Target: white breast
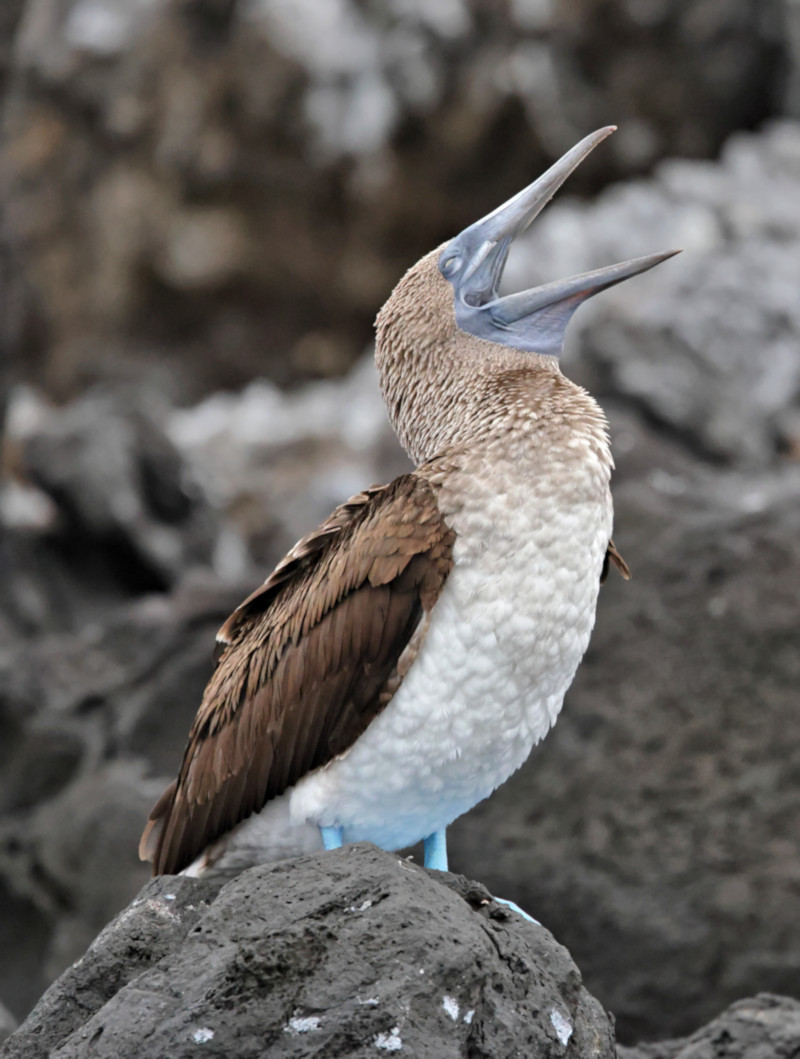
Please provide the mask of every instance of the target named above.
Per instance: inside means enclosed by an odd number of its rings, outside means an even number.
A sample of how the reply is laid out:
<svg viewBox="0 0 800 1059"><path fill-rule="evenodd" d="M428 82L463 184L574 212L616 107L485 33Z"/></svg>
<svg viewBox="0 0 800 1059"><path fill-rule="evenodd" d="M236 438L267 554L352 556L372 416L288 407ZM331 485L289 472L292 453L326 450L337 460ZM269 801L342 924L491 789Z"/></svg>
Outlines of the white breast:
<svg viewBox="0 0 800 1059"><path fill-rule="evenodd" d="M532 482L519 467L492 468L491 474L470 477L469 489L460 491L457 480L442 490L442 506L457 533L453 570L434 609L425 644L396 696L346 754L300 782L288 795L291 822L343 826L345 842L369 840L385 848L401 848L446 825L489 794L516 770L555 721L593 628L600 573L612 526L607 466L588 459L568 476Z"/></svg>

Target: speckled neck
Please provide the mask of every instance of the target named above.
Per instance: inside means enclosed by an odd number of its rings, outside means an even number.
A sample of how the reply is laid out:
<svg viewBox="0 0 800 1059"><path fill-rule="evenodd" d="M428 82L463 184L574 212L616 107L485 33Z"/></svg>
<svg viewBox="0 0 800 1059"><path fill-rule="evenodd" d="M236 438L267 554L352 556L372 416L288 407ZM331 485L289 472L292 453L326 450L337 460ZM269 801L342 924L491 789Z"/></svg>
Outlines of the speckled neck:
<svg viewBox="0 0 800 1059"><path fill-rule="evenodd" d="M455 450L491 448L512 458L539 449L549 460L557 450L568 459L572 450L576 460L592 452L606 467L612 466L605 417L591 395L563 376L556 358L497 345L460 331L455 320L452 288L437 270L439 248L421 260L401 280L377 317L376 361L381 388L394 429L409 455L418 465Z"/></svg>

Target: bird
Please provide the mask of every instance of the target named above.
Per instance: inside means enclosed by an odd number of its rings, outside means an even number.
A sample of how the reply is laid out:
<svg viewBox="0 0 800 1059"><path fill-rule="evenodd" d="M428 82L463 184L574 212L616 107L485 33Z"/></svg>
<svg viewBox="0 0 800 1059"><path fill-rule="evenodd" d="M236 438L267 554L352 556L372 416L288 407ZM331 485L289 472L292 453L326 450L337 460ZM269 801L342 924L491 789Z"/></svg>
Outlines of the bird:
<svg viewBox="0 0 800 1059"><path fill-rule="evenodd" d="M350 498L291 549L262 584L227 619L218 633L217 662L192 725L178 774L153 807L138 850L156 874L234 872L249 866L363 841L394 851L423 842L425 868L448 870L446 827L514 774L556 721L593 629L599 589L611 564L627 579L628 567L612 541L611 454L606 418L594 398L562 373L559 361L568 322L585 299L664 261L679 250L657 253L501 297L498 290L510 249L576 167L615 127L610 125L584 138L525 189L417 262L400 280L377 316L375 357L382 394L394 429L416 469Z"/></svg>

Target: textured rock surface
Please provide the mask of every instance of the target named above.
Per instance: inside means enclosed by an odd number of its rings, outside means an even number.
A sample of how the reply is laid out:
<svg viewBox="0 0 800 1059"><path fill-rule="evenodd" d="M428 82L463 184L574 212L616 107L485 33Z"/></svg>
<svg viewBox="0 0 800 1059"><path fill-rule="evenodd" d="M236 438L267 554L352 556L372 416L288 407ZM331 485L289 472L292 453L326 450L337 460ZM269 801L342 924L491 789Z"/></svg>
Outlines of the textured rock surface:
<svg viewBox="0 0 800 1059"><path fill-rule="evenodd" d="M215 898L208 882L166 877L154 881L99 937L84 958L54 984L2 1053L11 1059L53 1056L176 1057L201 1053L218 1056L355 1056L395 1052L424 1057L521 1055L573 1059L614 1057L613 1022L584 988L568 953L542 928L526 922L492 901L483 887L454 876L434 877L393 855L362 845L275 866L255 868L225 886Z"/></svg>
<svg viewBox="0 0 800 1059"><path fill-rule="evenodd" d="M288 3L283 0L63 0L27 0L17 37L5 106L4 170L5 232L12 272L0 334L26 373L36 370L55 394L73 393L96 376L137 375L144 363L183 396L244 381L263 371L277 380L336 372L359 355L375 311L401 271L419 255L515 191L588 130L615 121L623 127L615 142L573 182L573 189L645 169L664 155L712 156L729 133L780 112L792 51L784 23L793 6L786 0L658 0L644 4L615 0L414 3Z"/></svg>
<svg viewBox="0 0 800 1059"><path fill-rule="evenodd" d="M379 395L371 348L342 380L317 382L287 394L263 379L234 394L216 394L190 408L174 411L165 424L170 437L213 505L227 514L252 560L266 567L346 497L357 493L367 484L386 481L410 469L409 459L400 450Z"/></svg>
<svg viewBox="0 0 800 1059"><path fill-rule="evenodd" d="M83 952L93 936L137 891L148 875L135 854L142 823L162 786L145 775L171 772L212 667L211 652L215 631L247 588L197 581L185 584L171 597L151 597L107 612L103 624L26 641L5 640L0 651L0 946L0 997L18 1015L24 1014L50 981Z"/></svg>
<svg viewBox="0 0 800 1059"><path fill-rule="evenodd" d="M44 995L17 1035L7 1045L3 1055L48 1056L60 1042L77 1030L125 985L153 966L179 946L213 899L218 888L206 882L162 878L151 883L141 896L137 899L100 933L84 957L78 959Z"/></svg>
<svg viewBox="0 0 800 1059"><path fill-rule="evenodd" d="M752 998L741 1000L686 1039L668 1041L631 1048L618 1048L619 1059L790 1059L800 1050L800 1002L794 999L768 994L760 994Z"/></svg>
<svg viewBox="0 0 800 1059"><path fill-rule="evenodd" d="M85 585L98 608L122 597L164 590L174 585L187 568L210 565L220 531L216 514L162 428L156 402L135 390L112 392L98 388L60 410L23 388L9 409L5 449L6 463L15 484L2 492L2 520L8 529L36 529L49 546L52 567L65 566L76 590ZM8 612L20 622L52 628L70 627L76 601L67 601L67 612L54 622L52 597L58 589L48 584L35 585L14 583L15 565L12 561L0 575L9 578L4 597L10 601ZM24 547L24 536L17 534L14 540ZM84 624L91 611L82 614ZM71 594L61 586L65 598Z"/></svg>

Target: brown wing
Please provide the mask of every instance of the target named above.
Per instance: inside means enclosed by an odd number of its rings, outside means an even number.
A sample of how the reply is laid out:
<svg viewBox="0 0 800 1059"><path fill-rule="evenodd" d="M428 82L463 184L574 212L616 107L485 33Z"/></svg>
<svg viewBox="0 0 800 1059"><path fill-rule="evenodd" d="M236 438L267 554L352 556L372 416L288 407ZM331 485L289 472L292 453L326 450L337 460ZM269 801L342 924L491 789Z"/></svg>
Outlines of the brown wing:
<svg viewBox="0 0 800 1059"><path fill-rule="evenodd" d="M613 540L610 540L608 546L603 565L601 574L600 583L604 584L607 578L611 562L614 565L624 580L629 580L631 576L630 568L614 544Z"/></svg>
<svg viewBox="0 0 800 1059"><path fill-rule="evenodd" d="M140 856L153 860L154 874L180 872L215 839L352 744L392 696L381 691L398 686L398 661L425 613L431 609L452 566L453 533L440 517L434 490L423 480L410 473L383 487L371 489L342 505L315 533L299 542L262 586L237 609L220 630L221 654L190 732L179 775L155 806L140 843Z"/></svg>

